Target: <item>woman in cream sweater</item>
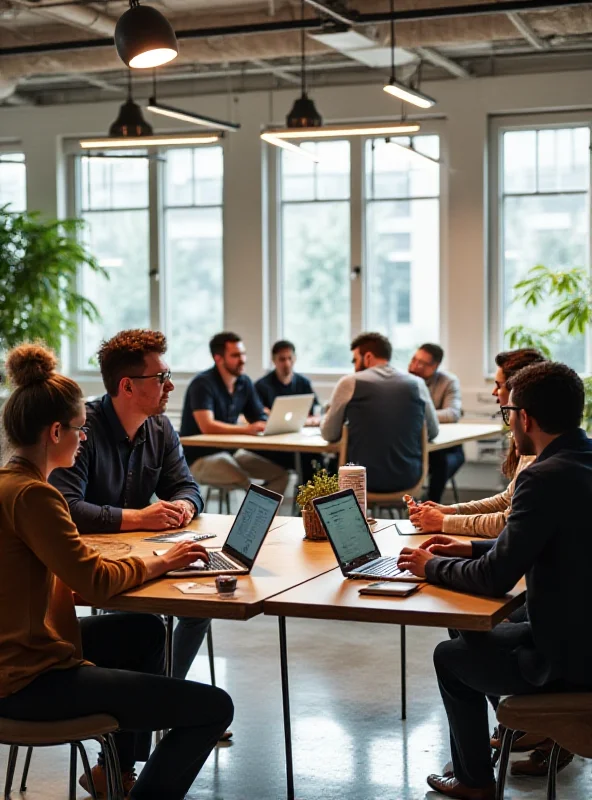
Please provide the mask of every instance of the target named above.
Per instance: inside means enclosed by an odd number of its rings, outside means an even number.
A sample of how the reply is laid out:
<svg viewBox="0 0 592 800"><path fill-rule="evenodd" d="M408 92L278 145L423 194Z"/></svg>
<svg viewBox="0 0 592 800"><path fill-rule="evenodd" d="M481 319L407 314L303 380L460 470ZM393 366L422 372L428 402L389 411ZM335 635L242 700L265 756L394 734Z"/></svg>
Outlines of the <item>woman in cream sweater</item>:
<svg viewBox="0 0 592 800"><path fill-rule="evenodd" d="M511 504L517 476L535 460L533 456L518 457L515 450L514 442L510 440L510 445L507 457L502 469L505 476L511 480L504 492L481 500L447 506L428 501L421 504L412 504L409 509L410 519L423 532L444 532L483 538L496 538L504 528L511 509ZM522 349L499 353L496 357L496 370L493 393L500 405L507 405L509 401L509 392L506 386L507 381L521 369L530 364L545 360L543 356L535 349Z"/></svg>
<svg viewBox="0 0 592 800"><path fill-rule="evenodd" d="M7 354L7 374L14 389L3 409L4 430L14 454L0 474L0 716L18 720L52 721L102 713L113 715L121 725L116 742L126 790L132 800L182 800L233 714L232 702L226 693L214 687L162 677L163 626L159 618L149 615L107 615L76 620L73 591L93 606L104 606L112 596L208 555L196 543L175 545L162 557L106 559L84 543L72 521L66 501L46 480L54 468L71 466L84 435L85 411L80 388L74 381L55 372L56 361L52 353L37 345L23 345ZM134 772L138 733L171 728L152 754L136 782Z"/></svg>

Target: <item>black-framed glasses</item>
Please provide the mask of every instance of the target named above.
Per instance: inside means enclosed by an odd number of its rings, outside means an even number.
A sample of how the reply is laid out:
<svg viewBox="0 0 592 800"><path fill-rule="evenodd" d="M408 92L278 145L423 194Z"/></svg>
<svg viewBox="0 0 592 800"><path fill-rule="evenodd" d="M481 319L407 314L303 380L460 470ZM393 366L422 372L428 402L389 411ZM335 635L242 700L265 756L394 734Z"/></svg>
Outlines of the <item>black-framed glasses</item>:
<svg viewBox="0 0 592 800"><path fill-rule="evenodd" d="M500 412L502 416L503 421L506 426L509 426L510 422L510 412L514 410L515 411L523 410L521 408L513 405L508 405L504 406L500 406Z"/></svg>
<svg viewBox="0 0 592 800"><path fill-rule="evenodd" d="M64 427L70 429L75 430L79 432L79 434L82 433L86 436L88 436L90 429L88 426L78 426L70 424L64 424Z"/></svg>
<svg viewBox="0 0 592 800"><path fill-rule="evenodd" d="M145 379L158 378L161 385L168 381L171 381L172 377L172 373L171 370L167 370L152 375L144 376L130 376L131 379L136 380L141 379Z"/></svg>

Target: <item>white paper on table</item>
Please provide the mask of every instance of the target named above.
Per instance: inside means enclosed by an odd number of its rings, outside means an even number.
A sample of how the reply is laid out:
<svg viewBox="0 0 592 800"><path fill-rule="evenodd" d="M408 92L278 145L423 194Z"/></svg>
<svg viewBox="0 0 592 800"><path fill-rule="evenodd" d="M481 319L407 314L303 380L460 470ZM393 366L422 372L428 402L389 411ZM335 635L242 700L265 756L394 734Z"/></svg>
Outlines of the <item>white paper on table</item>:
<svg viewBox="0 0 592 800"><path fill-rule="evenodd" d="M178 583L172 585L184 594L205 594L210 595L218 593L215 583L207 583L186 582L182 583Z"/></svg>

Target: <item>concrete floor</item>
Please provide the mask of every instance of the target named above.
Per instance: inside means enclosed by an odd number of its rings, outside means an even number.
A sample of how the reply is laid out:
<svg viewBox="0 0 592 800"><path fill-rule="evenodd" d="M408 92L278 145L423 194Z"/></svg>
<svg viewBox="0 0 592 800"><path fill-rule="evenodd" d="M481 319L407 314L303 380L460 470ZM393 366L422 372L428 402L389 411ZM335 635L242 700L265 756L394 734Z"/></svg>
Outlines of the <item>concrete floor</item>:
<svg viewBox="0 0 592 800"><path fill-rule="evenodd" d="M443 631L408 628L408 720L400 721L399 628L390 626L334 622L287 620L297 800L437 800L439 795L428 790L424 776L441 768L449 758L446 721L435 682L431 658L434 645L446 635ZM218 683L229 691L236 705L233 745L216 748L189 795L190 800L281 800L285 795L284 759L277 620L261 616L246 623L215 620L214 631ZM67 800L68 750L55 748L34 751L27 800ZM562 800L586 800L592 797L592 772L588 763L578 757L558 778L558 797ZM545 780L510 778L505 795L512 800L544 800ZM206 654L196 659L190 678L207 681L209 677ZM7 751L0 747L0 773L3 782ZM80 789L77 798L87 797Z"/></svg>

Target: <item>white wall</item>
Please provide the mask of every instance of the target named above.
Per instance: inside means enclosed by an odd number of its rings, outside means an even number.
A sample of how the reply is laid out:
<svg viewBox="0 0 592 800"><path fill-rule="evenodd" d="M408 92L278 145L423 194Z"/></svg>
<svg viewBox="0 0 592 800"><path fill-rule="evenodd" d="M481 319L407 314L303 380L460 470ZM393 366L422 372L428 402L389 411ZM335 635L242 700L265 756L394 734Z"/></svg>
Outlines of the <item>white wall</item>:
<svg viewBox="0 0 592 800"><path fill-rule="evenodd" d="M515 113L588 109L592 106L591 71L444 81L426 85L426 91L439 99L431 115L442 118L442 149L447 171L443 181L444 221L441 274L441 341L447 352L447 367L459 375L464 388L466 409L476 408L476 394L486 392L486 208L486 159L489 116ZM269 122L269 94L259 92L236 96L235 113L243 128L225 141L225 326L243 333L250 355L249 372L255 377L266 368L267 327L269 316L269 276L265 260L266 249L264 215L266 186L262 176L262 149L258 134L261 125ZM27 157L28 207L50 214L63 213L65 195L62 152L62 138L87 134L105 134L117 111L119 102L76 105L0 109L0 139L20 139ZM375 88L367 85L318 89L311 93L326 121L388 118L400 109L382 90L378 76ZM228 96L176 97L175 103L214 116L228 118ZM275 121L281 121L297 94L291 90L274 94ZM330 382L323 381L319 389L325 397L330 390ZM182 130L182 124L174 127L159 126L158 130Z"/></svg>

